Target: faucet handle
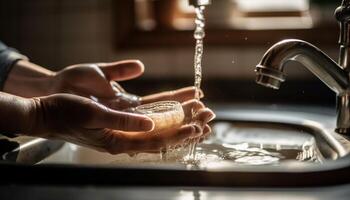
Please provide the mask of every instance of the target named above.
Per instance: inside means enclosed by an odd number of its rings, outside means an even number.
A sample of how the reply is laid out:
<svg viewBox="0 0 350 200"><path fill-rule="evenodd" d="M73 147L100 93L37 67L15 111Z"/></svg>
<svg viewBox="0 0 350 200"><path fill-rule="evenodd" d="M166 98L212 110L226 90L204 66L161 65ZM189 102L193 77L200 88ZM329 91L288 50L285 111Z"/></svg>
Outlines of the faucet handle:
<svg viewBox="0 0 350 200"><path fill-rule="evenodd" d="M340 29L339 40L338 42L340 46L339 61L338 61L340 66L347 71L350 72L350 59L349 61L350 55L350 24L349 26L350 18L350 0L343 0L341 6L338 7L335 11L335 17L339 23Z"/></svg>
<svg viewBox="0 0 350 200"><path fill-rule="evenodd" d="M350 21L350 0L343 0L342 4L335 10L335 14L334 14L336 19L340 22L346 22Z"/></svg>

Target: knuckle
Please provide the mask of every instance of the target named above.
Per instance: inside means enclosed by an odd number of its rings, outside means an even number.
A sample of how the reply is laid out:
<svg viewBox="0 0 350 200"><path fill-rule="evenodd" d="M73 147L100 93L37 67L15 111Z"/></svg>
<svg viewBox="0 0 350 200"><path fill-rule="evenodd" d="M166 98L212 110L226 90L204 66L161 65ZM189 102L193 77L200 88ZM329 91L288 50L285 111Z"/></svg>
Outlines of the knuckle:
<svg viewBox="0 0 350 200"><path fill-rule="evenodd" d="M91 100L84 100L86 101L82 101L82 103L83 109L81 109L81 113L79 113L79 116L83 119L88 123L94 123L94 122L102 117L104 117L104 115L100 113L100 109L97 107L101 107L97 103Z"/></svg>
<svg viewBox="0 0 350 200"><path fill-rule="evenodd" d="M119 129L126 130L128 129L130 124L130 120L129 117L125 116L119 115L117 118L116 122L119 128Z"/></svg>
<svg viewBox="0 0 350 200"><path fill-rule="evenodd" d="M112 136L113 135L108 132L104 132L106 133L101 133L104 135L100 138L99 143L101 144L102 148L106 150L109 153L113 153L113 149L114 143Z"/></svg>
<svg viewBox="0 0 350 200"><path fill-rule="evenodd" d="M120 150L120 144L116 138L111 134L107 137L105 137L104 142L104 147L107 152L113 155L114 155L118 154L122 152L122 150Z"/></svg>

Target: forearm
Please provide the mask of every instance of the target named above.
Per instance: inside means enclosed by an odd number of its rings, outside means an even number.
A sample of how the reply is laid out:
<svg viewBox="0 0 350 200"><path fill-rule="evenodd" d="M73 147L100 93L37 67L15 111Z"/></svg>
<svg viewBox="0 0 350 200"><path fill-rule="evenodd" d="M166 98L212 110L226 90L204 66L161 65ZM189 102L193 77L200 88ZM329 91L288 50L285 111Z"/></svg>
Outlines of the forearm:
<svg viewBox="0 0 350 200"><path fill-rule="evenodd" d="M4 92L5 92L24 97L44 96L52 93L51 82L53 77L55 73L42 67L25 60L21 60L16 62L7 77L4 87Z"/></svg>
<svg viewBox="0 0 350 200"><path fill-rule="evenodd" d="M0 92L0 134L11 135L15 134L26 133L26 134L31 132L35 124L36 120L36 110L37 112L35 101L32 99L28 99L12 95L6 93Z"/></svg>

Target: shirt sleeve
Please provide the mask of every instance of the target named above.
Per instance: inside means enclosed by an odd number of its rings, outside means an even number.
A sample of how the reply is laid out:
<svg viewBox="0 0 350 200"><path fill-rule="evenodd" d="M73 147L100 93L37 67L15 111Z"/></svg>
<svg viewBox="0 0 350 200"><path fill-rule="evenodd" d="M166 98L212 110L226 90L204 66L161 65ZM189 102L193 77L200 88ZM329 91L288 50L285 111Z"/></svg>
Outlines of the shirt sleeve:
<svg viewBox="0 0 350 200"><path fill-rule="evenodd" d="M12 68L13 65L19 60L27 60L29 59L25 56L21 54L16 50L8 47L0 41L0 91L2 91L6 80L9 73Z"/></svg>

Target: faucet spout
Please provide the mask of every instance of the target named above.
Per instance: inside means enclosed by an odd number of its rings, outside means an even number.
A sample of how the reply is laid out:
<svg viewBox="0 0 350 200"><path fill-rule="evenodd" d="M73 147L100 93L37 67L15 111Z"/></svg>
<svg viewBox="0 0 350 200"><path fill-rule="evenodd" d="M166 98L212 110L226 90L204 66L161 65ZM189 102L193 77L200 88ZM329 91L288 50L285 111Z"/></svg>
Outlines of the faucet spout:
<svg viewBox="0 0 350 200"><path fill-rule="evenodd" d="M291 60L299 62L315 75L331 89L337 94L337 121L336 132L343 134L350 134L350 84L349 86L350 71L350 0L342 0L342 4L335 10L335 16L339 23L340 27L339 44L340 44L339 61L339 65L330 58L319 49L311 44L304 41L292 39L288 40L284 40L274 45L266 52L261 61L256 67L256 83L275 89L279 89L280 85L285 79L283 72L285 63Z"/></svg>
<svg viewBox="0 0 350 200"><path fill-rule="evenodd" d="M285 77L283 71L286 62L291 60L299 62L315 75L337 94L337 123L336 132L343 134L350 134L350 99L349 78L347 68L342 68L324 53L316 47L304 41L292 39L288 40L284 40L274 45L266 52L261 61L256 67L256 74L257 72L256 82L261 85L275 89L279 89L280 83L284 81Z"/></svg>
<svg viewBox="0 0 350 200"><path fill-rule="evenodd" d="M211 4L211 0L189 0L189 4L195 7L202 6L206 6Z"/></svg>
<svg viewBox="0 0 350 200"><path fill-rule="evenodd" d="M266 52L261 61L256 67L256 71L257 75L256 80L257 83L274 89L279 89L280 83L285 80L285 76L283 73L284 65L289 61L295 61L300 63L315 75L338 95L346 93L349 85L349 78L347 73L335 62L325 54L321 50L309 43L301 40L289 39L277 43Z"/></svg>

